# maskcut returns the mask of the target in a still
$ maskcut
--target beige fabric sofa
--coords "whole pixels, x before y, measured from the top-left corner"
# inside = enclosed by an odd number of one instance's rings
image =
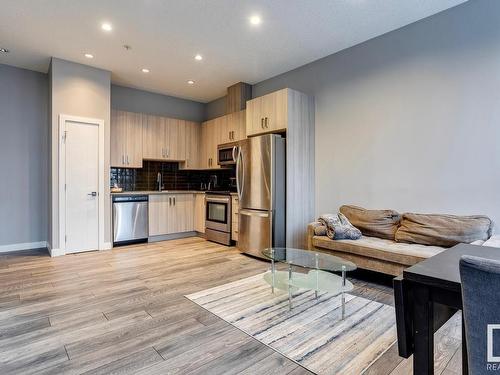
[[[447,247],[425,245],[416,243],[410,243],[398,242],[394,239],[387,239],[371,236],[363,235],[359,240],[333,240],[326,236],[315,234],[315,228],[322,225],[318,222],[315,222],[308,225],[308,249],[314,251],[323,252],[341,257],[355,263],[359,268],[371,270],[395,276],[400,275],[404,269],[432,256],[444,251]],[[484,245],[496,247],[499,243],[498,237],[487,240],[487,237],[470,243],[480,245]]]

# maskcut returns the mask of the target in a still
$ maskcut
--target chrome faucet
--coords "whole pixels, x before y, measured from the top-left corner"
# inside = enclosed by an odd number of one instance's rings
[[[162,177],[161,172],[158,172],[157,177],[158,191],[160,191],[161,193],[163,184],[162,181]]]

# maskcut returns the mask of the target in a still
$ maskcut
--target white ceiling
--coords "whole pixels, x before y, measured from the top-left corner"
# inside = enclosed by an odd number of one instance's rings
[[[46,72],[51,55],[112,71],[113,83],[206,102],[224,95],[226,87],[240,81],[255,83],[300,66],[464,2],[466,0],[0,0],[0,46],[11,50],[10,54],[0,54],[0,63]],[[263,21],[259,27],[251,26],[247,19],[254,14],[259,14]],[[110,22],[115,29],[107,34],[99,27],[104,20]],[[194,60],[195,53],[201,53],[205,59],[200,62]],[[91,61],[82,56],[87,51],[96,57]],[[144,66],[152,71],[146,75],[140,71]],[[186,82],[191,78],[197,83],[190,87]],[[133,47],[127,52],[123,47],[124,43]]]

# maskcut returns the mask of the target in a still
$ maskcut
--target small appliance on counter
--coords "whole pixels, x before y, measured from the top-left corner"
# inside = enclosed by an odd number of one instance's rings
[[[110,190],[111,193],[119,193],[123,192],[123,188],[118,186],[118,184],[116,183],[114,183]]]
[[[149,230],[148,227],[148,195],[114,195],[112,199],[113,227],[113,245],[116,246],[142,242],[147,242]]]

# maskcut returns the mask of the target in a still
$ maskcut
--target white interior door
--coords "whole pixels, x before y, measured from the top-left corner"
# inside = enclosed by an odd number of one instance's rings
[[[66,121],[65,126],[65,178],[66,189],[65,200],[66,213],[65,217],[66,253],[72,253],[99,249],[99,128],[98,124]]]

